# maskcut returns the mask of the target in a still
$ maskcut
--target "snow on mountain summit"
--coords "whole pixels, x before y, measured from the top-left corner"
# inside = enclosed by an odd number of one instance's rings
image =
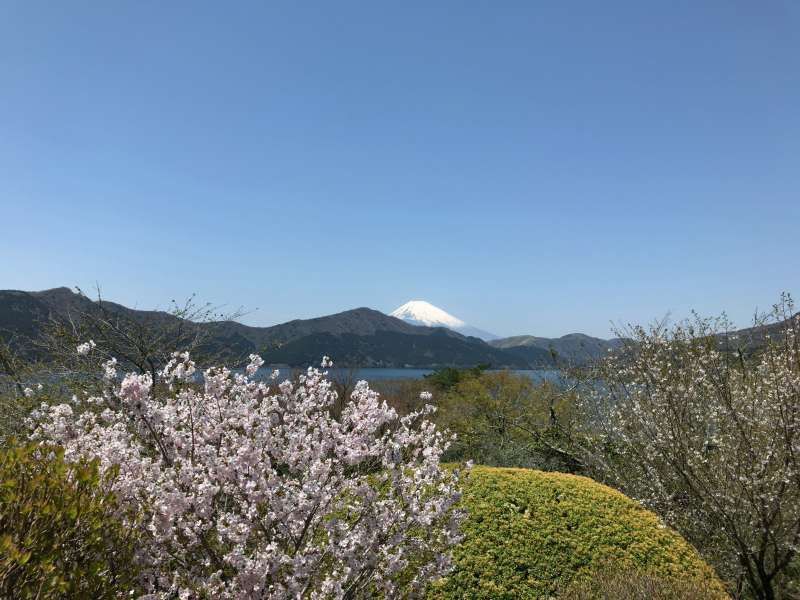
[[[478,337],[487,341],[498,337],[488,332],[470,326],[460,319],[433,305],[428,302],[420,300],[412,300],[392,311],[389,315],[415,325],[421,325],[429,327],[444,327],[458,332],[464,335]]]
[[[445,327],[453,329],[463,327],[466,323],[441,309],[425,301],[419,300],[412,300],[395,309],[390,315],[403,320],[430,327]]]

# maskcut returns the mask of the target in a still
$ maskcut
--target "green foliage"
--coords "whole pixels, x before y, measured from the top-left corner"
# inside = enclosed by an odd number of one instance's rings
[[[35,398],[29,398],[18,392],[14,387],[0,383],[0,445],[4,444],[7,439],[25,434],[25,419],[33,408],[38,405],[41,401]]]
[[[479,374],[464,378],[443,395],[439,402],[438,422],[458,435],[446,459],[457,461],[472,460],[478,463],[493,466],[524,467],[571,472],[580,471],[581,465],[571,452],[573,422],[576,416],[574,395],[548,383],[536,383],[527,377],[503,371]]]
[[[36,401],[25,396],[25,386],[24,382],[29,375],[31,365],[20,357],[4,339],[3,332],[0,330],[0,445],[6,439],[19,434],[23,432],[24,420]]]
[[[659,576],[645,571],[620,571],[610,564],[607,570],[600,571],[589,581],[579,581],[569,586],[559,597],[574,600],[703,600],[719,597],[719,589],[706,580],[684,580]]]
[[[489,364],[480,364],[470,368],[461,369],[450,367],[440,368],[429,374],[424,376],[425,381],[429,383],[436,389],[440,391],[446,391],[450,390],[462,382],[470,380],[479,377],[489,368]]]
[[[126,531],[114,516],[117,505],[108,488],[114,473],[101,475],[96,462],[65,463],[62,449],[16,445],[13,441],[0,452],[0,598],[111,598],[120,597],[135,589],[133,565],[134,540],[132,532]]]
[[[468,516],[462,528],[465,537],[454,553],[455,569],[450,575],[432,586],[428,597],[439,600],[462,598],[513,599],[549,597],[575,582],[589,581],[601,575],[608,562],[623,570],[644,570],[656,577],[694,581],[709,588],[709,598],[726,598],[722,585],[711,569],[677,533],[663,526],[656,516],[622,494],[584,477],[530,470],[475,467],[465,479],[462,505]]]

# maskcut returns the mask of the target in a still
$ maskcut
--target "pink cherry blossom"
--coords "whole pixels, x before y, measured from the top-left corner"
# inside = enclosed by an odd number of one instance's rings
[[[75,410],[68,404],[41,407],[34,438],[63,444],[66,458],[97,456],[104,467],[119,466],[119,475],[114,485],[122,507],[120,517],[141,530],[143,541],[138,553],[146,599],[187,598],[333,598],[370,596],[405,597],[420,595],[430,581],[448,571],[451,548],[459,539],[458,474],[441,468],[440,458],[452,439],[425,418],[435,409],[430,406],[402,418],[362,381],[336,419],[329,409],[337,396],[323,373],[310,367],[296,382],[259,382],[252,379],[264,360],[253,354],[244,375],[222,368],[206,369],[201,383],[191,379],[195,367],[187,354],[175,354],[154,383],[149,375],[128,373],[118,383],[115,362],[104,363],[108,391],[87,401],[90,410]]]

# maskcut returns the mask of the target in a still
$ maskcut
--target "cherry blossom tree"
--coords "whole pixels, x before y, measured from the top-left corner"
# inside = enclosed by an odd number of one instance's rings
[[[114,490],[131,527],[141,528],[145,541],[136,554],[148,598],[353,598],[369,596],[406,597],[421,594],[430,581],[446,573],[462,516],[454,506],[459,497],[457,472],[441,468],[440,457],[451,441],[428,420],[432,406],[400,418],[366,383],[359,382],[338,416],[330,410],[337,398],[325,373],[311,367],[297,382],[256,381],[254,375],[264,362],[253,354],[243,375],[223,368],[207,369],[200,379],[188,353],[175,354],[159,374],[155,386],[150,373],[117,374],[114,360],[105,363],[106,392],[85,402],[42,407],[35,414],[34,438],[63,445],[66,458],[98,457],[104,467],[119,466]],[[88,339],[80,348],[80,352],[92,351]],[[133,507],[138,512],[135,522],[127,515]]]
[[[800,315],[796,315],[790,298],[786,295],[769,316],[757,319],[754,329],[736,332],[726,319],[699,319],[673,326],[636,327],[629,331],[628,349],[604,360],[588,379],[596,385],[584,404],[592,415],[590,428],[595,442],[584,458],[603,479],[646,503],[691,540],[738,590],[763,600],[786,597],[797,583],[794,565],[800,545]]]

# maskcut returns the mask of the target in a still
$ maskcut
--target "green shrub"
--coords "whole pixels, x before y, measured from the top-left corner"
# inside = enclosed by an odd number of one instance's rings
[[[0,598],[109,598],[120,597],[135,589],[133,566],[134,536],[114,517],[117,505],[108,487],[114,474],[100,475],[97,462],[66,463],[61,449],[15,444],[13,440],[0,451]]]
[[[719,590],[708,581],[700,580],[683,580],[654,575],[645,571],[621,571],[609,564],[609,570],[599,572],[589,581],[578,581],[569,586],[559,597],[571,600],[705,600],[719,597]]]
[[[584,477],[522,469],[475,467],[465,479],[462,502],[469,515],[462,527],[465,538],[454,552],[455,567],[448,577],[434,584],[428,595],[434,599],[471,598],[513,599],[520,598],[547,598],[568,587],[572,582],[590,581],[605,570],[604,565],[612,563],[620,570],[644,570],[658,577],[692,580],[708,586],[712,598],[725,596],[722,585],[712,570],[678,534],[662,525],[656,516],[622,494]]]

